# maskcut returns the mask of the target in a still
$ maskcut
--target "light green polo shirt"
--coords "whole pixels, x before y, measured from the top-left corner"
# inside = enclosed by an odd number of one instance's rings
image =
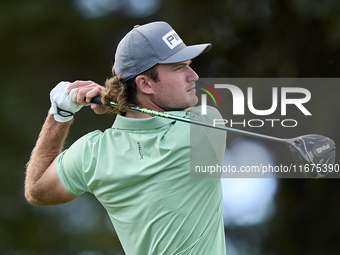
[[[226,132],[214,129],[196,126],[193,131],[190,124],[157,117],[139,119],[117,116],[112,128],[108,129],[104,132],[98,131],[91,132],[78,140],[68,149],[58,156],[57,173],[63,185],[70,194],[79,195],[85,192],[93,193],[107,211],[126,254],[131,255],[163,254],[226,255],[224,228],[222,213],[222,192],[220,178],[190,178],[190,162],[197,159],[207,161],[207,164],[221,164],[225,148],[226,138]],[[201,120],[212,123],[212,119],[221,119],[220,113],[213,108],[208,107],[208,115],[200,116],[199,109],[186,113],[182,111],[169,113],[188,118],[194,116],[196,120]],[[190,137],[190,132],[194,132],[198,138]]]

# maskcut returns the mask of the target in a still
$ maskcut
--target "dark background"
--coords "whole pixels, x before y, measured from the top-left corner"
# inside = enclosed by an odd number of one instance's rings
[[[69,204],[55,207],[39,208],[28,204],[24,199],[23,190],[25,167],[50,105],[48,93],[59,81],[90,80],[103,84],[110,75],[116,47],[119,41],[134,25],[159,20],[168,21],[187,44],[211,42],[214,46],[209,53],[201,56],[193,62],[192,67],[202,77],[281,78],[287,77],[336,78],[340,72],[340,2],[336,0],[315,1],[299,0],[204,0],[94,1],[80,1],[48,0],[30,1],[0,1],[0,98],[2,106],[0,122],[0,172],[0,254],[123,254],[119,242],[104,210],[89,194],[85,194]],[[248,248],[250,252],[237,254],[306,254],[317,255],[340,254],[339,179],[312,180],[300,179],[280,179],[275,199],[275,214],[263,223],[251,227],[242,226],[226,227],[226,233],[234,242]],[[331,86],[313,88],[311,107],[313,114],[322,116],[322,122],[299,126],[293,131],[299,134],[305,134],[307,128],[339,140],[339,114],[338,99],[340,91],[337,85]],[[115,116],[96,116],[88,109],[84,109],[77,116],[67,141],[66,147],[86,132],[96,129],[104,129],[112,124]],[[93,8],[86,8],[88,2],[97,3]],[[261,93],[257,93],[255,99],[261,100]],[[255,241],[258,248],[252,250]]]

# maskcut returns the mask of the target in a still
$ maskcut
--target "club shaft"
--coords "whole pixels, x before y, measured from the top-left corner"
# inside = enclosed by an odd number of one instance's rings
[[[256,133],[248,131],[241,130],[228,127],[209,124],[207,123],[181,117],[170,114],[166,112],[161,112],[145,108],[137,107],[129,107],[128,110],[136,112],[143,113],[154,116],[161,117],[169,119],[188,123],[216,129],[222,130],[241,135],[243,135],[251,137],[264,139],[272,141],[281,142],[285,143],[284,139],[266,135]],[[99,104],[101,104],[101,99],[100,97],[96,97],[91,100],[91,102]],[[110,106],[113,107],[117,107],[117,104],[113,102],[110,102]]]

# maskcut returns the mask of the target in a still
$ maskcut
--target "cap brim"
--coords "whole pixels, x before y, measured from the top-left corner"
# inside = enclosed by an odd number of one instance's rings
[[[203,44],[187,46],[174,54],[168,58],[158,63],[161,64],[165,64],[176,63],[186,61],[194,58],[203,53],[205,53],[210,50],[210,48],[213,46],[209,43],[205,44]]]

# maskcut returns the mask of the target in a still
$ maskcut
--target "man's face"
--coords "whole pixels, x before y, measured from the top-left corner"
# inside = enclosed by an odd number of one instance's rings
[[[182,110],[194,105],[198,103],[198,99],[196,95],[195,85],[195,81],[199,78],[197,74],[193,71],[189,65],[191,64],[191,60],[172,64],[160,64],[158,67],[159,81],[154,84],[154,103],[165,111],[174,110]]]

